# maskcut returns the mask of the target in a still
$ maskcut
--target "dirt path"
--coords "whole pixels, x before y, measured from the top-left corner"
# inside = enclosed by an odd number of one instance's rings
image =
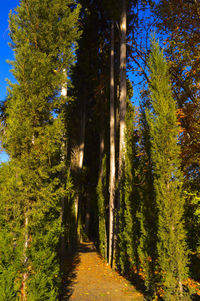
[[[113,270],[105,263],[103,261],[95,250],[95,249],[92,243],[85,243],[80,245],[79,252],[74,256],[68,256],[65,263],[65,276],[63,280],[63,296],[60,300],[81,301],[140,301],[144,300],[143,296],[126,280]]]

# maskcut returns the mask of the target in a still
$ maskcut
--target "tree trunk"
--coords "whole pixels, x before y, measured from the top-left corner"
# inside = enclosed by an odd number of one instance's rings
[[[83,106],[82,115],[82,120],[80,136],[79,154],[79,168],[81,171],[83,164],[84,155],[85,139],[85,131],[86,115],[86,100],[84,96]]]
[[[104,195],[106,182],[105,180],[106,176],[106,170],[105,172],[104,167],[105,143],[105,118],[104,114],[101,114],[101,121],[100,140],[100,147],[99,166],[99,180],[102,184],[103,203],[100,205],[102,206],[100,211],[99,218],[99,225],[103,223],[104,232],[100,239],[102,245],[102,240],[104,240],[104,253],[101,253],[102,256],[106,259],[107,259],[107,239],[106,220],[106,207]],[[103,103],[103,99],[102,98],[102,103]],[[103,104],[102,105],[102,110],[103,108]],[[102,252],[102,249],[99,251]]]
[[[126,104],[127,93],[126,78],[126,0],[122,0],[122,8],[120,24],[121,35],[120,46],[120,105],[119,110],[120,118],[119,149],[119,169],[118,174],[119,190],[121,181],[123,165],[125,160],[125,152],[126,148],[125,143],[125,126]],[[120,205],[120,198],[118,198],[117,210],[118,209],[119,211]]]
[[[85,220],[85,232],[88,236],[89,235],[89,231],[90,219],[90,200],[88,197],[86,201],[86,205]]]
[[[61,160],[64,165],[65,163],[67,150],[66,139],[65,134],[63,134],[63,139],[61,149]],[[62,197],[61,202],[61,210],[60,214],[61,224],[63,225],[65,224],[64,219],[65,203],[65,199],[66,198]],[[60,254],[62,258],[64,258],[65,248],[65,232],[61,235],[60,250],[61,254]],[[64,96],[62,97],[67,98],[67,83],[66,83],[62,86],[61,91],[61,96]],[[62,176],[62,184],[64,187],[65,183],[65,168],[63,165]],[[66,69],[63,69],[63,72],[67,80],[67,74]]]
[[[115,188],[115,121],[114,100],[114,22],[112,19],[111,30],[111,46],[110,77],[110,175],[109,190],[110,194],[109,207],[109,252],[108,256],[109,264],[112,265],[113,242],[114,218],[114,210]]]
[[[27,267],[28,259],[27,255],[28,241],[28,210],[26,210],[24,214],[24,226],[25,230],[24,243],[24,257],[23,255],[24,259],[24,264],[25,268]],[[27,272],[25,271],[23,275],[22,287],[21,292],[21,300],[23,301],[27,301],[26,292],[26,284],[28,276]]]
[[[80,177],[78,185],[79,189],[78,188],[78,193],[75,199],[75,215],[77,224],[78,234],[81,241],[82,239],[81,235],[82,237],[81,220],[81,215],[80,198],[81,186],[82,184],[80,183],[81,177],[80,178],[83,165],[84,156],[85,140],[85,135],[86,117],[86,99],[85,94],[83,100],[82,114],[81,121],[80,138],[78,152],[78,169],[79,177]],[[88,221],[87,221],[88,223],[90,222]]]
[[[125,135],[126,123],[125,125],[126,107],[127,90],[126,79],[126,0],[122,0],[122,8],[120,22],[120,78],[120,84],[119,107],[119,154],[118,177],[118,183],[117,194],[116,201],[117,199],[116,210],[116,216],[114,234],[115,235],[114,240],[113,255],[116,248],[119,228],[119,221],[120,199],[120,195],[122,176],[124,166],[125,162],[125,153],[126,149],[125,140]]]

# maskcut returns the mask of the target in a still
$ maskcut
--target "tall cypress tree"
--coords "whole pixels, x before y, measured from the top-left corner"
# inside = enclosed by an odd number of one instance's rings
[[[137,175],[138,173],[138,184],[136,189],[138,193],[139,203],[140,208],[139,211],[140,235],[138,251],[139,255],[140,264],[142,268],[144,275],[144,280],[146,288],[146,293],[151,301],[156,292],[156,275],[155,271],[157,255],[156,248],[155,248],[157,241],[157,212],[153,184],[153,175],[151,155],[151,147],[150,142],[149,127],[146,119],[145,108],[149,108],[147,99],[141,104],[140,111],[140,131],[139,150],[138,156],[139,158]]]
[[[151,50],[148,62],[150,77],[150,82],[149,87],[152,104],[152,110],[147,111],[147,120],[150,128],[151,148],[151,153],[153,165],[153,171],[155,195],[158,212],[158,262],[160,271],[162,287],[164,290],[164,299],[172,301],[175,300],[184,300],[183,281],[187,274],[187,256],[185,238],[185,233],[183,220],[184,200],[182,193],[182,175],[180,167],[180,148],[178,144],[178,128],[176,112],[176,104],[172,96],[172,91],[167,63],[159,46],[159,43],[153,38],[151,42]]]
[[[136,248],[137,243],[135,233],[136,235],[136,226],[137,222],[136,213],[136,207],[137,199],[135,195],[135,188],[134,184],[135,176],[135,167],[136,143],[134,134],[135,130],[135,115],[134,108],[130,100],[127,103],[126,126],[125,137],[126,141],[126,145],[125,160],[121,179],[120,198],[119,225],[118,238],[116,256],[116,262],[119,269],[122,274],[129,272],[131,267],[135,264],[136,260],[135,255]],[[130,83],[128,80],[128,86],[132,91],[132,86],[130,87]]]
[[[59,273],[58,246],[62,231],[61,210],[61,203],[66,191],[63,185],[63,164],[61,148],[64,129],[63,114],[59,114],[66,102],[65,97],[60,96],[60,91],[66,80],[63,70],[68,69],[73,60],[73,44],[78,36],[77,21],[79,10],[74,1],[56,0],[46,1],[32,0],[28,1],[22,0],[14,13],[10,13],[10,34],[15,55],[15,61],[10,63],[14,66],[12,71],[17,81],[15,84],[9,84],[9,93],[6,105],[6,118],[4,132],[4,145],[11,159],[12,171],[17,180],[15,184],[18,188],[15,193],[17,197],[12,196],[13,186],[8,192],[11,211],[9,218],[9,224],[2,222],[2,233],[10,227],[10,235],[16,240],[14,245],[11,238],[9,248],[19,249],[23,250],[17,253],[17,260],[22,264],[18,267],[15,282],[21,282],[21,300],[56,300],[58,296],[58,290],[60,281]],[[13,227],[13,220],[16,220],[17,226]],[[17,210],[11,210],[14,203]],[[15,287],[15,295],[20,287]],[[7,266],[4,266],[3,274]]]

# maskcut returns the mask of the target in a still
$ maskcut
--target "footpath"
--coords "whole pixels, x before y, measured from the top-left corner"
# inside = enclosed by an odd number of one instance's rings
[[[63,293],[62,300],[79,301],[141,301],[145,299],[142,294],[136,290],[134,286],[124,278],[110,268],[107,263],[104,262],[96,251],[94,245],[91,243],[82,243],[79,248],[77,253],[74,255],[68,255],[64,264]]]

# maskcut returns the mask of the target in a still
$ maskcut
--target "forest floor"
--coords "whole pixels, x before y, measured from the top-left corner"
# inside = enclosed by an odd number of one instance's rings
[[[60,300],[81,301],[140,301],[144,300],[143,295],[132,285],[126,279],[121,276],[115,271],[111,269],[105,261],[103,261],[92,243],[82,243],[79,248],[76,254],[67,254],[64,264],[63,287],[63,295]]]

